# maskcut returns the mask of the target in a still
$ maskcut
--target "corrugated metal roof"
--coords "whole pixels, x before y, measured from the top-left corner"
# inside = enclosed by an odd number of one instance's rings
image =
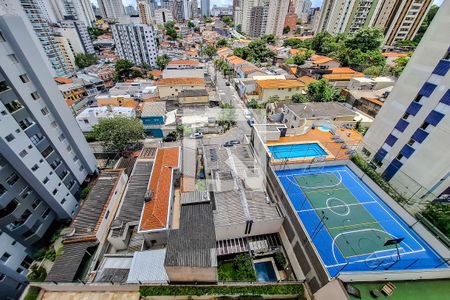
[[[147,251],[135,252],[133,258],[130,270],[126,283],[165,283],[168,281],[168,277],[164,267],[164,262],[166,253],[166,249],[159,249],[157,250],[151,250]]]
[[[212,267],[217,266],[215,250],[215,244],[216,240],[211,205],[208,203],[184,205],[181,208],[180,225],[179,229],[170,231],[169,236],[165,261],[165,266],[207,267]]]
[[[193,192],[189,192],[181,193],[181,203],[182,205],[198,203],[209,202],[210,201],[209,196],[209,192],[195,191]]]

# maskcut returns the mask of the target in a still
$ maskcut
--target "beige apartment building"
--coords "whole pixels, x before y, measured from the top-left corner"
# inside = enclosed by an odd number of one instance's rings
[[[205,90],[205,79],[201,78],[166,78],[158,81],[158,86],[159,94],[160,98],[173,97],[178,97],[180,92],[186,90]]]
[[[290,100],[294,94],[301,93],[305,89],[305,85],[301,82],[297,80],[256,80],[256,93],[259,95],[258,100],[259,103],[264,103],[271,99],[271,97],[279,96],[279,100]]]

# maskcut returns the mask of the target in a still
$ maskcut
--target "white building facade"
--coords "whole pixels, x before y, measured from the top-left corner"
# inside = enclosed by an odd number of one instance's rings
[[[377,170],[401,193],[408,199],[411,198],[420,203],[435,199],[447,191],[450,186],[450,155],[448,151],[450,147],[450,50],[450,36],[442,33],[442,28],[450,28],[450,2],[446,1],[441,7],[409,62],[377,116],[373,124],[365,136],[363,144],[362,153],[370,158]]]
[[[116,50],[121,59],[126,59],[133,62],[137,65],[141,65],[146,64],[152,67],[156,66],[157,51],[156,38],[156,34],[154,28],[151,26],[143,24],[116,24],[112,26],[113,37],[116,46]]]

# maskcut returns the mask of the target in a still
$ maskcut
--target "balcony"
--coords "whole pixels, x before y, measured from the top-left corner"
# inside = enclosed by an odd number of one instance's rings
[[[5,105],[5,106],[9,112],[10,113],[12,114],[17,111],[23,108],[23,106],[16,100],[10,102],[6,104]]]
[[[0,93],[2,92],[10,89],[10,86],[5,82],[7,81],[1,81],[0,84]]]

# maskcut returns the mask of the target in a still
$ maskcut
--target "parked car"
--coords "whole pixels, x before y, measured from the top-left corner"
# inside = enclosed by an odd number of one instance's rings
[[[240,144],[240,141],[238,140],[230,140],[223,144],[224,147],[232,147],[234,145]]]
[[[201,132],[195,132],[191,134],[190,137],[190,138],[195,139],[199,139],[203,138],[203,133]]]
[[[166,136],[163,140],[163,142],[175,142],[176,140],[176,136],[170,135]]]
[[[250,127],[254,127],[253,126],[256,122],[257,121],[253,118],[249,119],[248,118],[247,122]]]
[[[230,82],[228,81],[225,82],[226,86],[230,86]]]
[[[246,109],[244,109],[244,115],[247,120],[250,120],[252,118],[252,114],[250,110]]]

